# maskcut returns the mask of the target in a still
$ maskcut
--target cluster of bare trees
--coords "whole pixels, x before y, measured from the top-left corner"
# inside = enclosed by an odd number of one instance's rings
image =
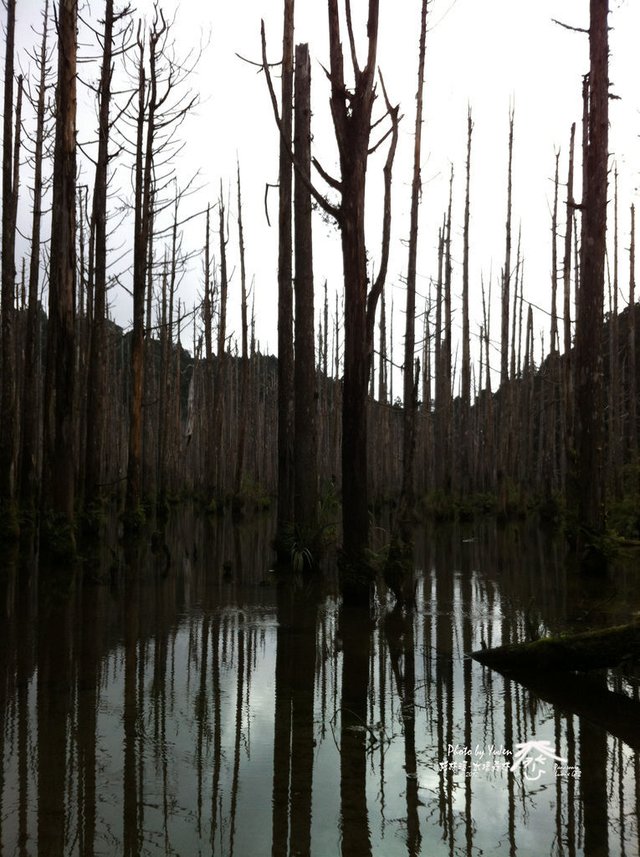
[[[472,118],[469,112],[462,273],[462,353],[459,397],[454,399],[455,373],[452,350],[452,227],[453,167],[448,205],[439,238],[435,331],[430,331],[430,306],[425,307],[421,433],[416,430],[419,361],[415,361],[415,289],[420,183],[422,107],[427,3],[422,3],[407,286],[400,522],[408,522],[413,504],[415,475],[414,456],[417,434],[421,435],[422,488],[460,497],[481,490],[497,493],[499,505],[507,511],[510,489],[530,491],[532,481],[547,497],[562,492],[577,509],[578,545],[582,550],[605,531],[603,462],[604,421],[602,355],[608,159],[608,2],[592,0],[590,11],[590,70],[584,88],[581,241],[575,251],[576,339],[572,349],[570,312],[572,249],[576,204],[573,198],[573,129],[571,136],[564,263],[564,360],[559,359],[557,300],[558,160],[557,155],[552,250],[551,358],[540,373],[534,371],[532,305],[528,306],[523,364],[523,269],[518,238],[517,262],[513,264],[512,207],[512,170],[514,146],[514,111],[510,112],[504,268],[501,275],[500,392],[494,397],[491,390],[490,324],[483,286],[484,323],[480,332],[480,375],[475,407],[471,407],[471,357],[469,315],[469,249]],[[345,331],[342,424],[343,549],[347,561],[360,565],[368,545],[368,474],[367,390],[373,391],[373,332],[377,306],[387,274],[391,214],[390,199],[391,174],[397,139],[398,109],[391,106],[381,77],[390,141],[384,172],[383,232],[377,276],[370,289],[364,223],[367,162],[380,143],[371,145],[375,89],[379,2],[371,0],[368,5],[366,65],[359,66],[350,4],[328,0],[330,100],[341,178],[332,177],[313,159],[318,174],[340,198],[333,204],[310,183],[308,165],[297,162],[290,144],[289,122],[291,89],[285,78],[292,73],[293,4],[285,3],[282,106],[279,116],[263,43],[263,63],[281,136],[281,205],[284,193],[282,179],[293,161],[298,180],[339,226],[342,246],[345,306]],[[281,220],[280,243],[281,308],[280,337],[287,335],[286,354],[291,355],[290,294],[281,295],[290,285],[290,220]],[[286,501],[288,451],[295,442],[296,431],[280,437],[280,520],[293,518]],[[280,431],[284,431],[291,402],[303,393],[280,368]],[[346,27],[351,58],[353,82],[346,81],[341,32]],[[386,335],[381,335],[379,388],[386,391]],[[387,451],[395,447],[388,430],[376,433]],[[620,364],[621,352],[612,345],[612,365]],[[311,268],[311,253],[306,247],[302,266]],[[284,214],[290,219],[292,203],[285,199]],[[610,428],[610,449],[620,442]],[[379,408],[370,410],[379,429]],[[636,398],[634,381],[628,399]]]
[[[566,495],[576,508],[585,535],[603,532],[605,496],[637,491],[627,466],[637,458],[636,367],[633,209],[631,219],[629,308],[618,316],[618,208],[616,191],[611,316],[603,326],[607,192],[607,2],[591,0],[591,70],[584,84],[582,202],[574,200],[574,125],[568,155],[562,260],[557,237],[562,225],[558,152],[552,221],[551,334],[547,356],[535,367],[533,307],[524,298],[524,263],[512,233],[513,110],[509,119],[505,253],[501,276],[500,389],[492,392],[490,290],[473,284],[470,262],[472,116],[468,116],[461,289],[454,283],[454,173],[439,235],[437,269],[426,304],[417,307],[416,286],[427,2],[421,4],[404,350],[403,406],[393,400],[393,354],[384,295],[391,241],[391,180],[400,119],[377,68],[379,0],[369,0],[363,65],[349,3],[328,2],[330,102],[340,174],[332,177],[311,153],[311,77],[308,47],[294,44],[294,0],[285,1],[281,93],[275,93],[262,30],[262,61],[280,137],[278,363],[261,355],[255,336],[246,269],[240,165],[235,206],[221,185],[216,205],[203,212],[202,299],[189,309],[176,296],[190,254],[182,246],[181,210],[190,186],[179,188],[174,167],[181,123],[196,102],[187,79],[192,63],[174,57],[170,23],[158,6],[146,24],[106,0],[103,19],[94,33],[101,48],[99,82],[93,90],[98,119],[97,139],[88,160],[78,134],[77,4],[67,0],[57,9],[57,49],[52,52],[48,2],[44,8],[42,41],[34,56],[38,79],[25,82],[15,75],[15,0],[8,0],[4,90],[0,483],[4,533],[16,533],[20,511],[44,514],[72,543],[76,514],[115,495],[125,500],[128,521],[136,523],[144,498],[164,499],[185,490],[216,502],[278,493],[278,533],[295,526],[299,540],[316,531],[321,493],[336,484],[342,491],[344,555],[351,565],[361,564],[369,544],[369,510],[373,502],[401,498],[399,521],[408,524],[417,497],[429,495],[437,501],[493,493],[502,510],[532,494],[545,498]],[[336,222],[340,235],[344,276],[344,305],[330,312],[326,285],[322,307],[314,305],[312,210],[314,203]],[[382,230],[375,278],[371,273],[364,225],[368,162],[380,147],[387,150],[382,167]],[[32,220],[19,283],[16,260],[16,231],[21,169],[26,162],[32,169]],[[125,334],[109,320],[109,286],[131,284],[133,329]],[[239,260],[241,321],[239,343],[227,331],[230,253]],[[119,273],[109,241],[115,209],[123,214],[129,269]],[[130,169],[133,197],[115,207],[112,181],[116,163]],[[484,313],[475,365],[469,306],[474,291],[481,294]],[[461,291],[461,367],[452,335],[455,294]],[[78,160],[91,163],[92,188],[78,180]],[[51,56],[57,55],[57,78],[50,77]],[[562,285],[562,318],[558,313],[558,284]],[[341,45],[346,30],[349,63]],[[378,362],[373,342],[379,324]],[[34,115],[25,117],[24,95]],[[189,338],[191,355],[179,344]],[[570,323],[575,314],[575,348]]]

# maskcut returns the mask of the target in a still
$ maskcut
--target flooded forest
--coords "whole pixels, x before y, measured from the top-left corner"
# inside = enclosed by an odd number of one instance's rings
[[[381,0],[325,0],[317,45],[300,39],[313,13],[282,0],[255,22],[254,54],[235,58],[216,87],[232,87],[235,67],[248,67],[258,82],[240,106],[277,174],[277,182],[254,188],[252,167],[236,153],[233,175],[203,187],[189,145],[213,152],[224,125],[208,126],[199,68],[210,48],[200,34],[186,41],[174,3],[55,0],[4,0],[3,10],[2,218],[0,336],[0,856],[196,855],[296,857],[494,854],[524,857],[632,857],[640,855],[640,482],[635,273],[637,169],[615,141],[615,101],[638,97],[611,79],[612,33],[626,2],[583,0],[582,22],[551,21],[563,39],[581,41],[586,65],[575,80],[575,110],[551,157],[546,240],[528,253],[516,196],[520,109],[512,102],[495,134],[504,152],[504,199],[480,200],[473,187],[489,158],[477,140],[474,105],[467,106],[463,159],[446,163],[442,211],[429,190],[429,64],[439,0],[414,0],[392,14],[410,20],[411,45],[385,46],[393,21]],[[487,275],[474,252],[489,205],[500,208],[499,253]],[[411,88],[397,93],[384,69],[399,57],[411,66]],[[252,246],[256,209],[268,223],[269,248]],[[278,347],[264,346],[265,326]]]

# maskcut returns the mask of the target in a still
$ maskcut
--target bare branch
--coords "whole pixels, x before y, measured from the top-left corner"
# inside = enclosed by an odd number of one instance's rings
[[[382,243],[382,249],[380,267],[377,277],[367,299],[367,335],[369,344],[373,342],[373,335],[377,302],[383,289],[387,274],[390,245],[391,221],[391,194],[392,168],[398,141],[399,105],[392,107],[389,101],[382,74],[380,72],[380,80],[387,110],[391,118],[392,126],[391,131],[392,137],[384,169],[384,197]]]
[[[271,224],[269,216],[268,207],[268,193],[270,188],[275,188],[279,186],[275,184],[266,183],[265,185],[264,206],[265,210],[265,214],[268,226],[271,227]]]
[[[361,73],[358,65],[352,21],[351,4],[351,0],[345,0],[345,7],[347,27],[352,61],[356,83]]]
[[[573,32],[583,33],[584,34],[588,34],[589,30],[584,28],[576,27],[566,24],[556,19],[552,18],[552,22],[563,28]]]
[[[342,191],[342,183],[328,174],[317,160],[316,158],[312,158],[312,163],[323,179],[333,188],[338,191]]]
[[[242,61],[261,70],[264,68],[263,62],[257,62],[249,59],[236,52],[235,55],[237,57]],[[278,61],[269,64],[270,67],[277,67],[282,65],[282,61]]]

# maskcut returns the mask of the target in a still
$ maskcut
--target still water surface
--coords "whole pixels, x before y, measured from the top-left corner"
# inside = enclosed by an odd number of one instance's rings
[[[551,630],[625,621],[640,605],[640,576],[633,565],[619,567],[606,581],[583,581],[564,567],[563,546],[538,531],[499,529],[489,524],[416,533],[415,608],[399,610],[382,590],[368,612],[341,607],[330,560],[321,579],[280,583],[269,569],[271,521],[265,518],[235,529],[226,520],[202,520],[181,512],[167,527],[164,547],[155,540],[124,556],[115,547],[94,562],[83,580],[48,582],[33,557],[6,564],[0,576],[0,706],[2,749],[0,792],[0,855],[181,855],[219,855],[223,857],[453,855],[638,855],[640,810],[640,707],[638,683],[617,674],[538,688],[538,695],[465,657],[468,651]]]

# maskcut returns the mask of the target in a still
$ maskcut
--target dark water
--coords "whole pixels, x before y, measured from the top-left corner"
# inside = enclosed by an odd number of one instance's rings
[[[238,855],[350,855],[629,855],[639,854],[640,783],[638,682],[617,674],[538,688],[539,696],[466,658],[465,652],[546,631],[625,621],[640,605],[640,575],[633,564],[619,567],[606,581],[583,581],[565,569],[562,545],[538,532],[482,526],[417,533],[414,610],[399,611],[382,591],[370,612],[341,607],[329,560],[323,581],[279,584],[269,569],[269,520],[234,529],[227,522],[197,520],[185,514],[169,524],[165,546],[155,541],[124,557],[115,548],[93,563],[85,579],[47,581],[47,571],[34,572],[35,559],[6,564],[0,577],[0,705],[2,748],[0,795],[0,855]]]

